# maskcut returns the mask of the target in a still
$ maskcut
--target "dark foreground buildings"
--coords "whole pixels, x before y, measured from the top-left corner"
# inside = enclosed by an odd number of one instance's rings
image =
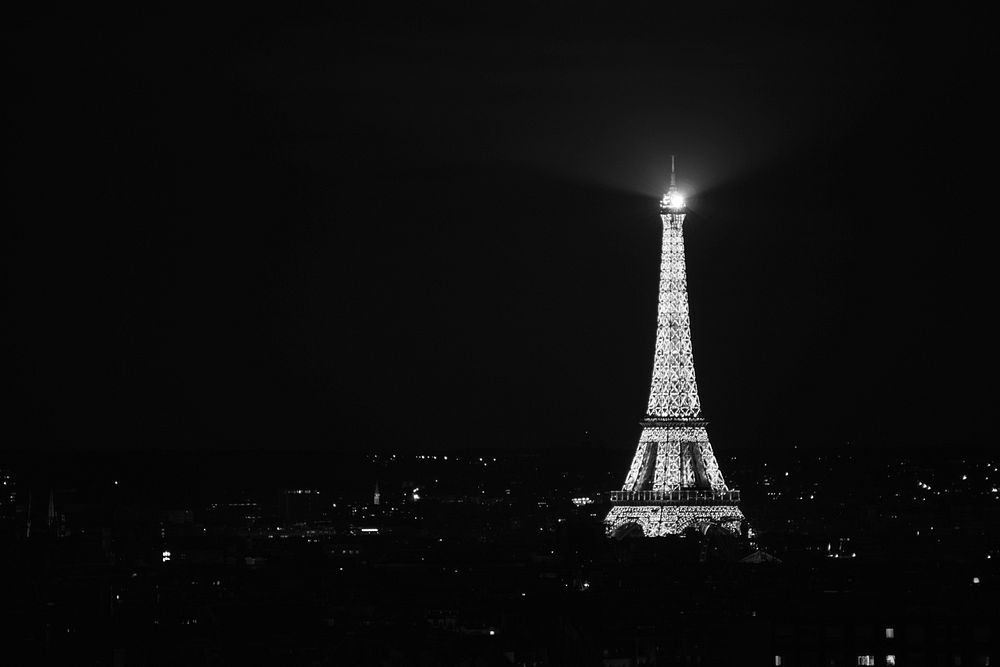
[[[68,461],[60,468],[26,457],[4,465],[2,508],[2,588],[5,612],[2,664],[153,665],[911,665],[983,666],[1000,659],[997,637],[998,461],[978,452],[866,455],[863,467],[851,446],[832,449],[778,451],[722,461],[744,492],[744,508],[757,537],[740,540],[722,531],[654,539],[606,539],[600,522],[608,509],[590,491],[611,485],[624,453],[590,449],[541,455],[440,454],[322,458],[250,454],[203,457],[163,453],[154,462],[112,456]],[[224,474],[239,459],[239,480]],[[381,503],[372,503],[376,479]]]

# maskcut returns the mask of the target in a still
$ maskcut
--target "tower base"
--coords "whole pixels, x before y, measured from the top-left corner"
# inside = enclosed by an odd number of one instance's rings
[[[705,505],[683,504],[668,505],[644,504],[620,504],[612,507],[604,522],[606,533],[609,537],[619,537],[639,532],[646,537],[657,537],[680,534],[692,527],[705,531],[711,526],[719,526],[739,535],[744,516],[738,506],[721,504]]]

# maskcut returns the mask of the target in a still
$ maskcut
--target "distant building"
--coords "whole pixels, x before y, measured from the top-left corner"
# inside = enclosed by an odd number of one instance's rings
[[[284,520],[289,523],[297,523],[311,521],[321,518],[324,510],[322,494],[318,490],[305,488],[297,488],[295,489],[285,489],[283,493],[283,499]]]

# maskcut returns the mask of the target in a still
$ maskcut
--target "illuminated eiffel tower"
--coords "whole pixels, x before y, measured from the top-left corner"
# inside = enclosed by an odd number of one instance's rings
[[[660,205],[663,232],[656,345],[649,401],[638,446],[622,489],[611,493],[612,508],[604,522],[611,537],[640,532],[647,537],[679,534],[691,526],[703,530],[715,524],[738,532],[743,515],[738,506],[740,493],[727,487],[707,435],[707,422],[702,419],[693,359],[686,279],[685,254],[682,228],[685,215],[685,199],[677,189],[672,157],[671,184]]]

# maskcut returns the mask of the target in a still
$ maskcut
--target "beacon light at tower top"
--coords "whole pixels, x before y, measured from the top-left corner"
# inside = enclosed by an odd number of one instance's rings
[[[681,193],[672,188],[668,193],[664,195],[661,204],[662,208],[672,211],[682,211],[685,206],[685,198]]]

